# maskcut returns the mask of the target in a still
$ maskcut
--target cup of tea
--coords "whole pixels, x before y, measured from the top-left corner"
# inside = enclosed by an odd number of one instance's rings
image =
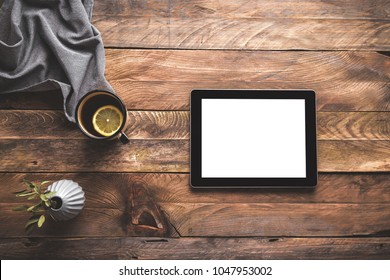
[[[122,100],[116,95],[110,92],[102,90],[98,90],[89,93],[82,98],[79,102],[76,109],[76,121],[81,131],[89,138],[107,140],[118,139],[124,144],[130,142],[124,131],[127,120],[127,111]]]

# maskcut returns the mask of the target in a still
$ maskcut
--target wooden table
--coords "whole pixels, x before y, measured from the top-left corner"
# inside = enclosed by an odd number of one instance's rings
[[[93,21],[102,34],[106,48],[106,77],[128,106],[131,124],[127,130],[131,140],[127,146],[116,142],[96,142],[86,139],[77,128],[64,118],[60,93],[21,94],[16,97],[1,96],[0,104],[0,258],[5,259],[77,258],[98,259],[317,259],[390,259],[390,0],[305,1],[185,0],[118,1],[96,0]],[[256,89],[311,88],[317,92],[319,185],[315,190],[267,190],[192,190],[189,185],[189,91],[194,88],[241,88]],[[27,237],[23,228],[28,215],[10,210],[21,201],[10,193],[20,188],[22,178],[38,181],[66,178],[80,182],[86,193],[86,207],[76,219],[62,223],[50,222]]]

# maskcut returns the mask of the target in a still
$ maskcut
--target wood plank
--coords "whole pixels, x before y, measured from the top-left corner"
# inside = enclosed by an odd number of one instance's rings
[[[0,139],[85,139],[85,137],[79,130],[77,126],[67,121],[63,113],[59,111],[39,110],[0,110]],[[390,112],[319,112],[317,115],[317,139],[322,140],[390,140]],[[189,111],[128,111],[128,126],[125,133],[132,139],[189,139]]]
[[[390,141],[318,141],[318,170],[325,172],[339,171],[346,172],[354,172],[358,171],[363,172],[371,172],[390,171]]]
[[[5,138],[12,139],[86,139],[85,135],[81,133],[77,126],[67,121],[66,117],[62,111],[37,110],[0,110],[0,140]],[[189,139],[189,112],[185,111],[128,111],[128,125],[125,133],[132,139]]]
[[[41,110],[0,110],[0,138],[19,139],[25,138],[26,139],[54,139],[58,138],[65,139],[82,139],[85,137],[78,128],[76,124],[69,122],[66,118],[63,111]]]
[[[31,234],[31,236],[45,236],[68,237],[101,236],[126,236],[127,232],[126,228],[127,224],[124,213],[124,210],[100,207],[101,208],[84,208],[80,214],[75,218],[71,220],[63,222],[56,222],[48,217],[47,220],[42,228],[34,230]],[[19,204],[11,203],[0,203],[0,236],[5,237],[22,237],[26,236],[24,227],[30,216],[27,212],[15,212],[11,209]]]
[[[188,172],[189,158],[189,140],[131,140],[129,144],[125,145],[116,140],[111,141],[77,140],[12,140],[0,140],[0,166],[1,171],[10,172],[19,172],[23,171],[34,172],[46,171],[51,172],[77,172],[81,171],[85,172],[89,171],[114,172]]]
[[[120,0],[115,1],[103,0],[96,0],[94,3],[94,15],[103,16],[102,15],[134,17],[157,17],[196,18],[214,17],[229,18],[298,18],[361,19],[388,19],[390,13],[388,9],[383,8],[390,4],[388,0],[358,0],[334,1],[328,0],[319,2],[314,0],[298,1],[272,0],[264,0],[260,1],[252,0],[227,0],[222,3],[218,1],[194,0],[190,1],[174,0],[155,0],[144,2]]]
[[[117,50],[107,49],[106,54],[107,67],[106,76],[114,88],[123,99],[129,110],[189,110],[189,92],[195,88],[204,88],[219,89],[224,88],[263,89],[313,88],[317,94],[317,110],[322,111],[390,111],[390,77],[388,69],[390,58],[382,54],[361,52],[264,52],[242,51],[197,51],[129,50]],[[2,95],[0,99],[0,109],[62,109],[61,97],[58,92],[34,93]]]
[[[160,0],[138,1],[116,0],[117,1],[103,0],[95,0],[94,2],[93,17],[98,16],[106,15],[115,16],[138,17],[143,17],[147,18],[154,17],[169,17],[170,9],[169,11],[170,0]]]
[[[156,236],[171,236],[170,226],[181,236],[217,236],[221,237],[228,236],[236,237],[245,236],[298,236],[302,237],[315,236],[336,236],[379,235],[390,236],[390,205],[373,203],[368,204],[296,203],[158,203],[164,216],[159,216],[152,212],[151,218],[134,212],[145,210],[143,200],[131,200],[139,205],[130,212],[125,210],[102,208],[86,208],[73,220],[57,223],[49,219],[44,228],[35,231],[31,236],[66,236],[73,237],[96,236],[143,236],[147,235]],[[24,226],[30,216],[26,213],[16,212],[11,210],[16,204],[0,203],[0,234],[4,237],[25,237]]]
[[[45,174],[52,180],[72,179],[78,182],[83,188],[86,198],[85,208],[76,219],[62,223],[55,223],[50,219],[43,229],[36,230],[32,235],[36,236],[154,236],[167,236],[174,237],[178,236],[177,232],[170,224],[165,214],[161,212],[159,205],[154,200],[147,189],[142,186],[129,184],[127,177],[119,174]],[[0,236],[24,236],[24,225],[30,216],[26,213],[10,211],[16,206],[26,204],[35,204],[36,202],[17,198],[11,193],[24,188],[21,180],[26,177],[19,174],[0,174],[1,177],[7,180],[1,188],[0,196],[5,203],[0,203]],[[29,174],[28,180],[43,182],[38,174]]]
[[[389,11],[385,8],[390,6],[390,1],[371,1],[365,0],[358,3],[350,1],[325,2],[311,1],[264,1],[260,2],[252,1],[236,1],[230,0],[221,4],[217,1],[181,1],[175,0],[158,2],[154,1],[148,4],[120,1],[114,4],[109,1],[99,1],[96,6],[93,22],[101,32],[106,46],[113,47],[170,48],[201,49],[234,49],[279,50],[299,49],[318,50],[328,49],[337,50],[386,50],[390,49],[389,34]],[[124,37],[123,34],[132,34]]]
[[[171,0],[171,16],[179,18],[203,18],[207,17],[220,18],[308,18],[335,19],[388,19],[390,15],[390,11],[383,7],[389,7],[390,1],[386,0],[353,0],[339,1],[327,0],[323,1],[309,0],[302,1],[268,0],[256,1],[258,0],[225,0],[222,2],[218,1],[198,0],[187,1],[177,0]],[[123,3],[123,0],[115,2]],[[97,2],[105,2],[100,0]]]
[[[390,114],[387,112],[319,112],[317,115],[317,139],[322,140],[390,140]]]
[[[158,205],[150,204],[146,204],[140,199],[127,202],[124,210],[121,205],[115,206],[118,208],[107,208],[103,206],[93,208],[85,207],[77,217],[71,220],[63,222],[56,222],[48,216],[43,227],[38,229],[34,229],[28,236],[32,237],[36,236],[57,237],[104,237],[127,236],[148,236],[171,237],[178,237],[178,234],[161,211]],[[0,236],[5,237],[23,237],[27,236],[24,227],[30,216],[27,212],[16,212],[11,210],[16,206],[23,203],[0,203]],[[94,199],[88,196],[86,201]],[[125,194],[124,198],[128,199]],[[137,206],[139,203],[142,207]]]
[[[343,236],[384,234],[389,237],[390,231],[390,204],[312,204],[264,203],[260,204],[254,203],[249,204],[243,203],[232,204],[228,203],[160,203],[161,207],[181,236],[255,236]]]
[[[147,238],[101,238],[75,239],[29,238],[31,239],[19,238],[8,239],[2,238],[0,242],[0,259],[127,259],[248,259],[346,259],[388,259],[390,252],[390,238],[178,238],[165,239]]]
[[[390,177],[390,173],[380,174],[319,174],[319,182],[316,188],[312,190],[275,190],[253,189],[207,189],[197,190],[190,187],[188,174],[157,174],[150,173],[146,174],[126,174],[129,181],[129,185],[139,185],[147,189],[154,198],[156,202],[179,203],[258,203],[262,202],[267,203],[373,203],[390,203],[390,191],[389,187]]]
[[[167,51],[159,50],[107,50],[107,60],[106,75],[108,79],[119,93],[124,92],[122,96],[131,109],[143,99],[147,102],[156,102],[152,106],[167,109],[189,109],[189,91],[194,88],[313,88],[317,93],[317,108],[321,111],[388,111],[390,107],[390,101],[387,97],[390,93],[390,76],[388,72],[388,66],[390,58],[378,53],[348,52],[271,52],[235,51],[179,51],[171,50]],[[143,87],[138,87],[134,82],[144,82]],[[155,85],[144,93],[143,88]],[[150,82],[165,82],[154,84]],[[169,94],[175,95],[169,98]]]
[[[128,145],[123,145],[118,141],[69,140],[15,139],[0,139],[0,172],[137,172],[189,172],[189,140],[131,140]],[[376,141],[318,141],[318,172],[390,172],[390,140]]]
[[[302,82],[298,81],[284,82],[283,81],[270,83],[266,82],[226,81],[195,81],[189,82],[165,81],[132,81],[128,79],[117,80],[111,79],[110,81],[129,109],[136,110],[190,110],[189,99],[191,90],[195,88],[218,89],[224,88],[237,89],[291,89],[310,88],[315,90],[317,94],[317,111],[389,111],[390,106],[386,98],[390,93],[389,83],[375,82],[360,82],[356,81],[352,84],[347,80],[344,82],[335,81],[332,85],[331,81],[322,83],[309,81]],[[42,92],[37,94],[23,93],[19,93],[11,95],[7,94],[3,94],[0,99],[0,109],[49,109],[62,110],[62,97],[60,92],[52,93]]]
[[[82,186],[86,196],[86,208],[100,208],[125,209],[128,201],[128,193],[134,189],[143,189],[146,196],[157,205],[162,202],[169,203],[300,203],[379,203],[386,204],[390,203],[390,173],[360,174],[319,174],[319,181],[317,187],[311,190],[303,189],[288,190],[242,189],[215,189],[199,190],[191,189],[189,182],[189,174],[161,173],[39,173],[0,173],[0,200],[16,204],[23,203],[21,199],[15,197],[12,193],[23,189],[22,181],[24,177],[30,181],[41,182],[47,180],[55,181],[62,179],[70,179],[76,181]]]
[[[26,177],[32,181],[55,180],[64,178],[76,180],[83,188],[86,194],[86,206],[78,218],[59,224],[49,221],[44,229],[34,232],[33,236],[177,236],[205,236],[209,235],[224,236],[276,236],[280,235],[307,236],[338,236],[374,234],[384,235],[388,234],[390,209],[388,183],[389,174],[370,175],[330,174],[321,175],[318,187],[310,192],[301,190],[294,191],[248,190],[211,190],[199,191],[191,190],[188,185],[188,174],[96,174],[92,173],[74,174],[0,174],[0,199],[8,203],[0,203],[0,235],[6,237],[25,236],[23,226],[29,216],[24,213],[10,211],[22,202],[13,196],[12,192],[21,188],[21,180]],[[255,225],[250,227],[241,226],[250,223]],[[142,213],[150,213],[149,219]]]
[[[390,59],[384,55],[372,52],[312,52],[308,51],[296,52],[283,52],[273,51],[267,52],[245,51],[180,50],[135,50],[109,49],[106,54],[107,58],[106,76],[110,80],[153,81],[212,81],[227,82],[231,81],[266,82],[291,82],[298,81],[334,82],[347,79],[375,82],[388,82],[390,78],[388,71],[388,63]]]
[[[218,18],[197,19],[170,19],[169,47],[161,43],[161,47],[165,47],[185,49],[200,49],[261,50],[378,50],[390,50],[390,20],[382,20],[306,19],[284,18],[238,19]],[[124,46],[129,47],[133,45],[131,37],[123,36],[121,40],[105,43],[109,46]],[[116,32],[115,29],[107,29],[99,25],[103,34],[111,32]]]
[[[169,31],[170,33],[169,18],[159,17],[128,17],[126,16],[94,15],[92,22],[101,33],[105,47],[137,48],[168,48],[170,45],[170,38]]]
[[[123,99],[129,109],[158,110],[190,110],[189,96],[192,89],[219,89],[223,88],[232,89],[312,89],[316,91],[317,97],[317,111],[390,111],[389,101],[385,98],[390,94],[390,89],[389,82],[373,81],[369,79],[365,80],[355,76],[347,78],[337,78],[336,80],[318,81],[313,81],[308,77],[304,77],[300,78],[295,81],[287,81],[281,80],[273,82],[261,82],[262,77],[258,77],[258,81],[247,81],[243,74],[242,81],[215,80],[215,78],[205,81],[190,81],[186,82],[176,81],[134,81],[125,78],[121,79],[111,78],[110,82],[118,93]],[[13,108],[32,108],[24,103],[18,103],[17,96],[11,98],[16,100],[12,102]],[[273,69],[269,75],[277,75],[276,73],[285,70],[280,70]],[[325,78],[330,72],[323,72]],[[47,107],[37,107],[40,108],[49,108]]]
[[[126,177],[120,174],[88,173],[81,173],[77,174],[67,173],[29,173],[25,174],[21,173],[0,173],[0,197],[2,202],[22,204],[28,201],[17,197],[12,193],[22,190],[26,186],[22,183],[24,179],[38,183],[42,182],[46,180],[52,182],[64,179],[74,180],[82,186],[86,199],[85,204],[85,208],[92,208],[112,209],[125,210],[127,206],[127,199],[126,195],[128,191],[128,181]]]

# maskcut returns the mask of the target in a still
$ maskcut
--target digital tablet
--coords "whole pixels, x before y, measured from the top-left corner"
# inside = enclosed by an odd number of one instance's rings
[[[294,187],[314,187],[317,183],[316,119],[316,109],[315,92],[311,90],[192,90],[191,97],[191,184],[194,188],[220,187],[281,187],[285,188]]]

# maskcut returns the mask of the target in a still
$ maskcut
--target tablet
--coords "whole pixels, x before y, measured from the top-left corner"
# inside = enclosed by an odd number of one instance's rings
[[[316,121],[316,111],[315,92],[311,90],[192,90],[191,96],[191,185],[196,188],[209,187],[313,187],[317,182]]]

